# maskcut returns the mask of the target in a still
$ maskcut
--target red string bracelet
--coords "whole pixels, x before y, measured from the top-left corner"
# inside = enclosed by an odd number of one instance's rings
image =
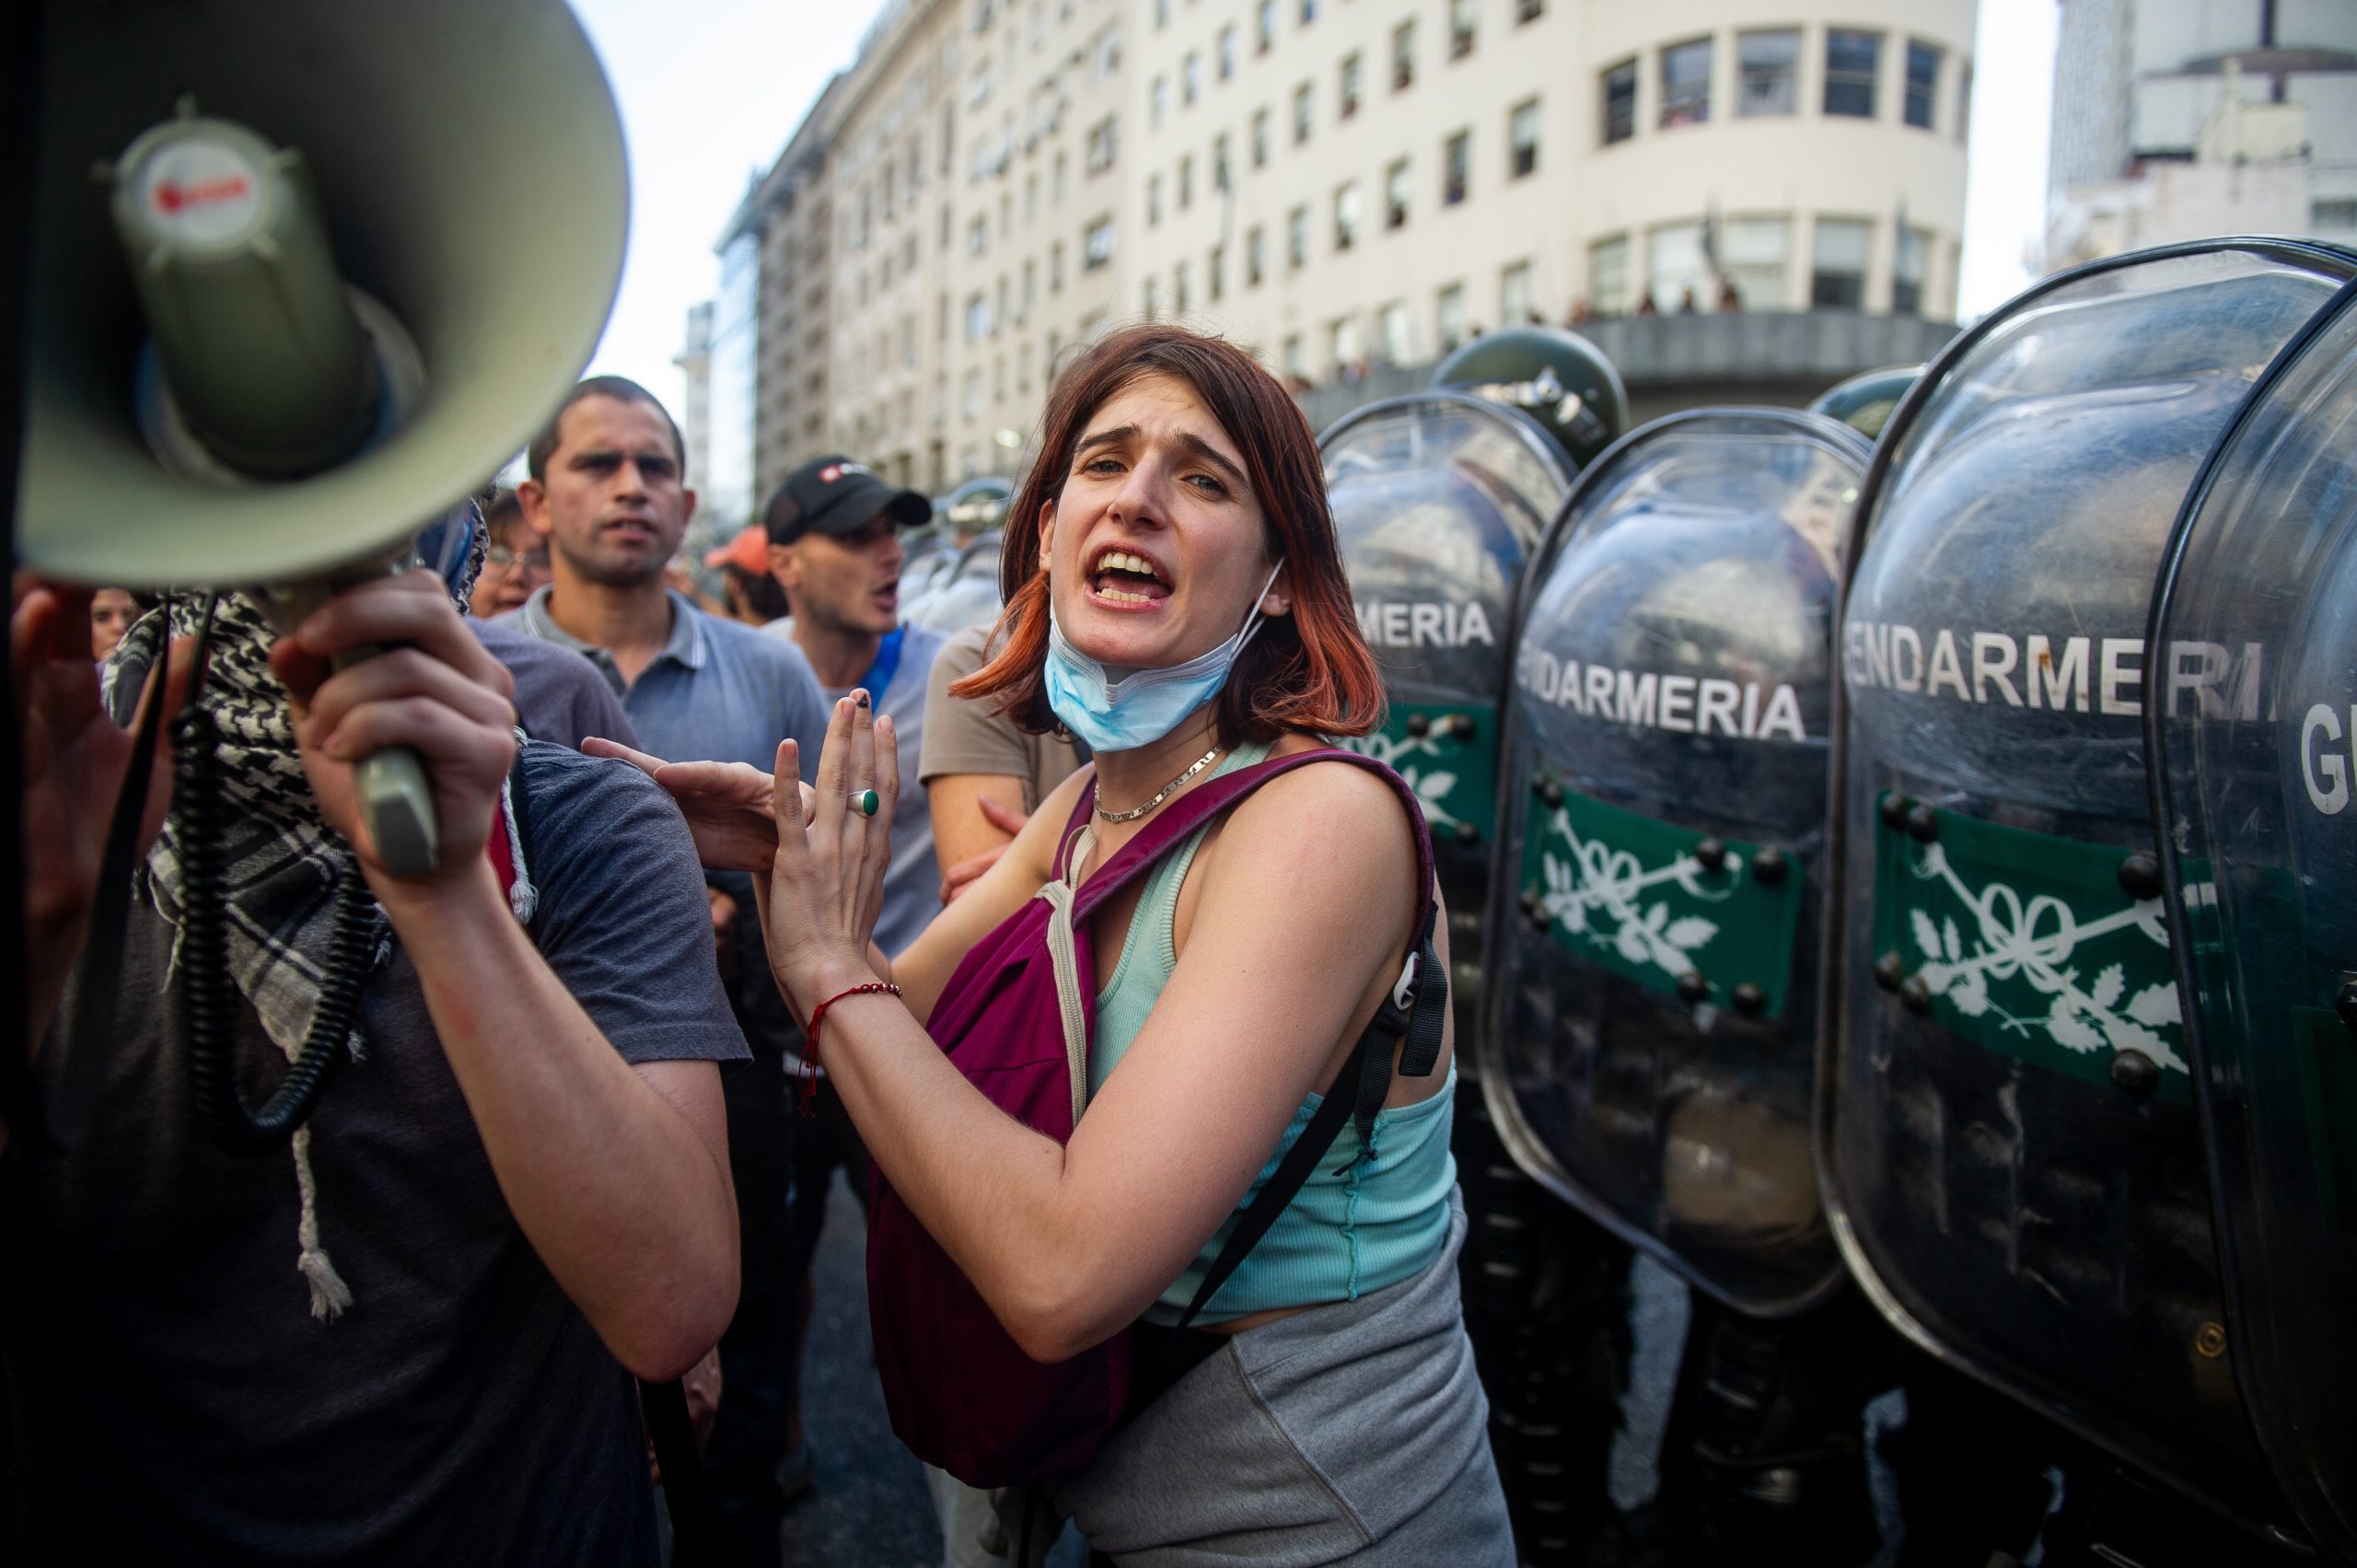
[[[813,1115],[817,1079],[820,1065],[819,1050],[821,1026],[827,1011],[837,1003],[853,996],[868,993],[888,993],[895,997],[902,996],[902,987],[889,982],[871,981],[850,987],[821,1003],[811,1012],[807,1029],[807,1043],[803,1057],[804,1067],[798,1102],[799,1112],[806,1117]]]

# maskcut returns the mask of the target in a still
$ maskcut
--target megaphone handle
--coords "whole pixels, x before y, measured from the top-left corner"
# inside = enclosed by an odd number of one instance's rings
[[[438,859],[438,830],[430,781],[419,754],[408,747],[387,747],[361,760],[353,770],[358,808],[381,862],[393,876],[405,878],[425,875]]]

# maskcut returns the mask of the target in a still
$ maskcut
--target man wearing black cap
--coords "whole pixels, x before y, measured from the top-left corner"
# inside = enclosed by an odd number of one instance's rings
[[[896,530],[929,519],[932,505],[923,494],[888,485],[865,466],[838,455],[808,462],[790,473],[765,507],[770,571],[788,600],[792,639],[806,655],[830,704],[856,687],[867,691],[877,714],[893,718],[901,768],[901,788],[891,828],[891,858],[873,939],[888,955],[896,954],[923,931],[941,907],[930,816],[917,773],[928,677],[942,634],[900,622],[899,583],[904,555]],[[794,1156],[794,1225],[806,1268],[822,1225],[828,1187],[838,1164],[849,1169],[854,1192],[865,1199],[866,1158],[839,1102],[821,1083],[814,1108],[818,1117],[798,1128]]]

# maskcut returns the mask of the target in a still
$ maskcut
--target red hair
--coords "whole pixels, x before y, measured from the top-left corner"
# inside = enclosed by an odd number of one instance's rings
[[[1056,727],[1042,678],[1049,640],[1049,575],[1041,555],[1038,522],[1043,505],[1060,500],[1076,445],[1088,421],[1105,402],[1142,377],[1167,376],[1189,385],[1238,448],[1249,483],[1263,508],[1266,550],[1283,562],[1292,600],[1290,615],[1267,617],[1239,656],[1217,701],[1217,722],[1224,743],[1274,740],[1283,734],[1359,735],[1376,727],[1384,707],[1382,676],[1356,621],[1314,437],[1299,408],[1260,365],[1230,343],[1168,325],[1144,323],[1111,333],[1077,356],[1056,380],[1043,415],[1038,459],[1009,508],[1001,564],[1004,608],[993,637],[997,656],[948,689],[960,698],[998,698],[997,710],[1034,734]]]

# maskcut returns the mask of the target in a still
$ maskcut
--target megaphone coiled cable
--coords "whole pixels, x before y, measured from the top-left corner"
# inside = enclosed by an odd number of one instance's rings
[[[229,811],[222,787],[219,726],[195,693],[175,723],[176,786],[183,882],[180,942],[189,1078],[199,1113],[215,1144],[229,1153],[258,1154],[284,1146],[312,1112],[352,1034],[374,941],[371,897],[352,856],[343,857],[323,982],[302,1048],[265,1102],[256,1109],[238,1079],[237,1028],[244,1003],[229,970],[226,850]],[[199,639],[200,668],[210,614]]]

